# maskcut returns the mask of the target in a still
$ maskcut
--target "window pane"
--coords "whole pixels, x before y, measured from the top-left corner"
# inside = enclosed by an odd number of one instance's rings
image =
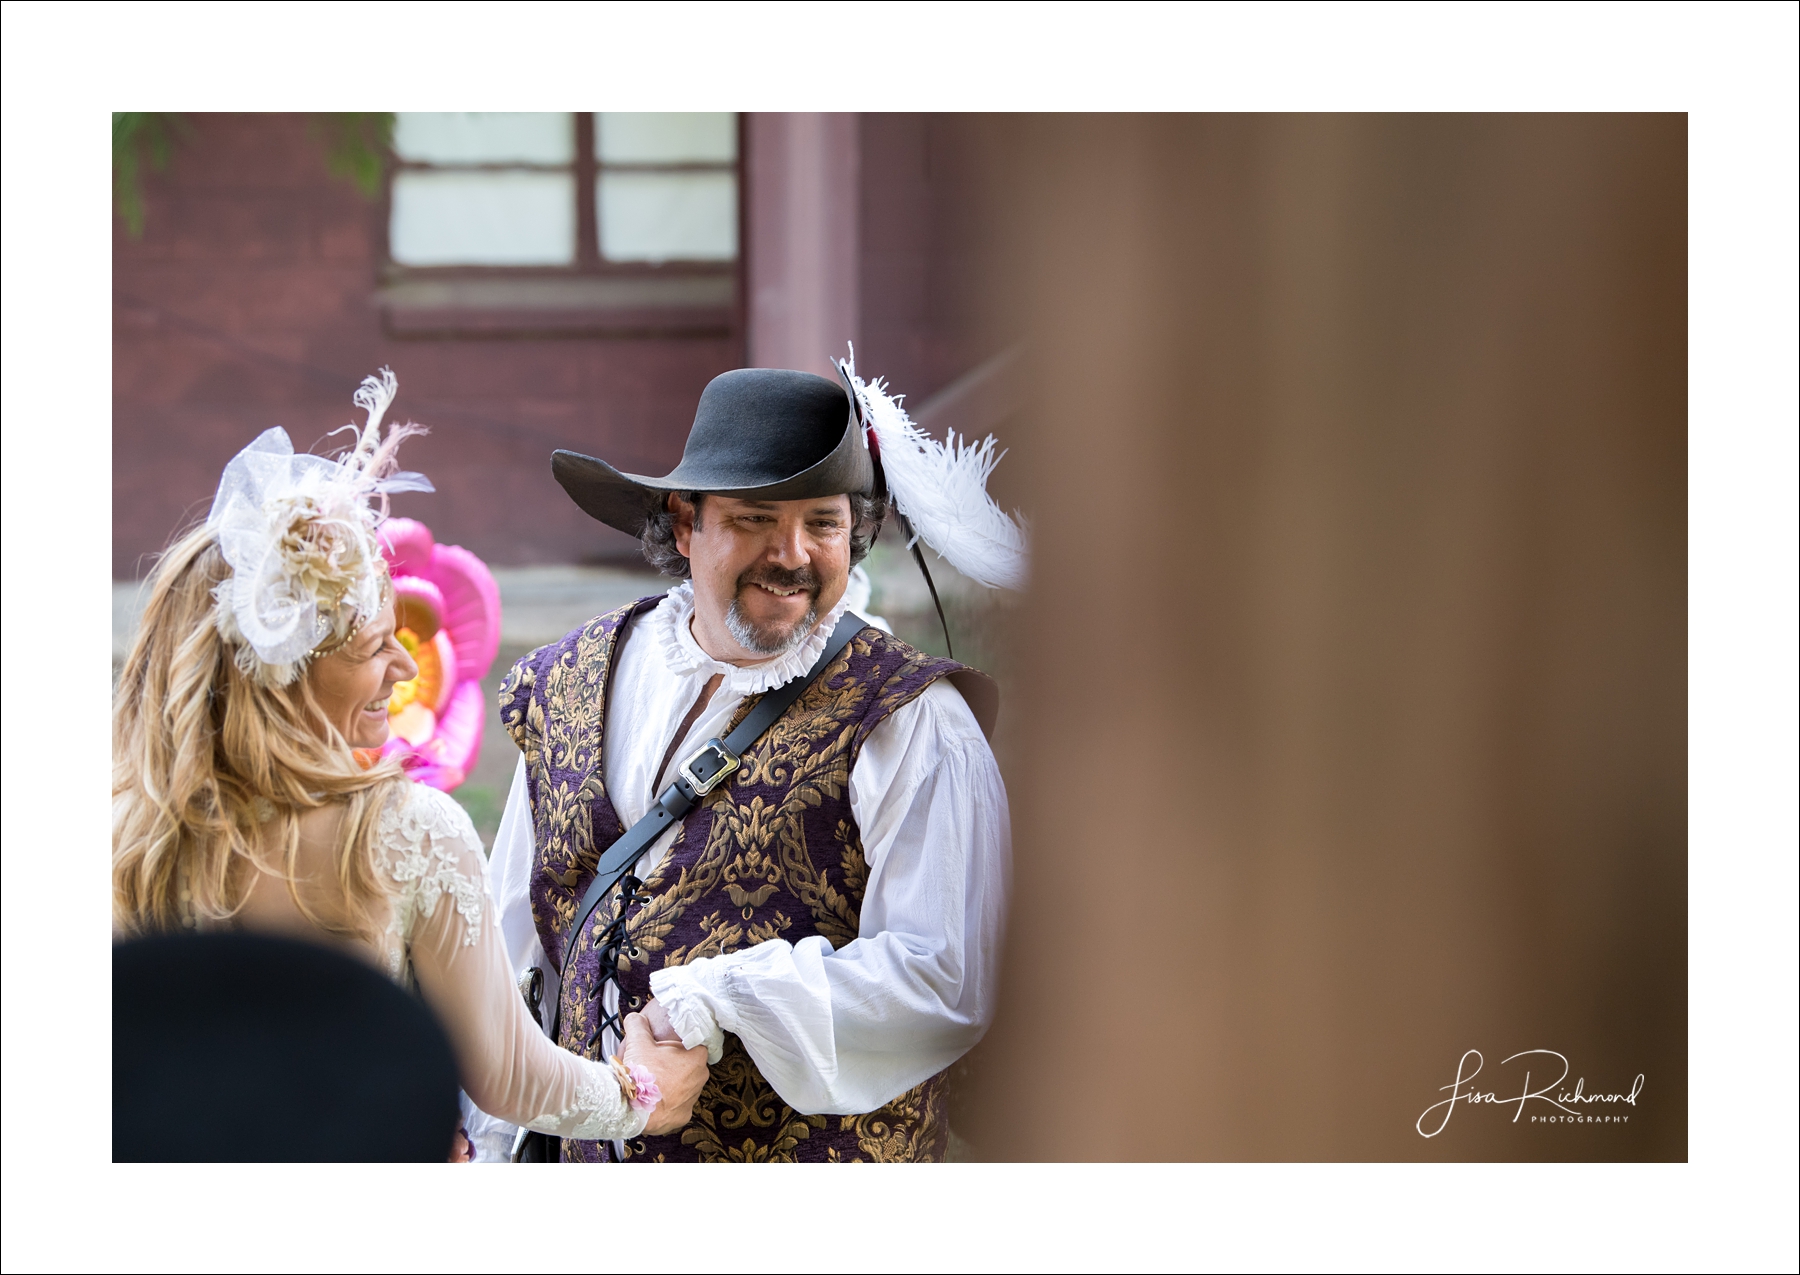
[[[596,156],[604,163],[729,163],[736,159],[737,140],[736,117],[734,113],[597,113]]]
[[[480,264],[485,265],[567,265],[575,260],[576,221],[574,180],[571,174],[521,171],[427,172],[401,170],[393,179],[390,248],[394,262],[410,265]]]
[[[569,165],[574,159],[574,116],[569,113],[402,113],[397,114],[394,138],[395,153],[404,160],[436,164],[510,162]]]
[[[598,181],[598,211],[602,255],[612,261],[733,260],[737,253],[736,181],[733,174],[720,172],[677,173],[603,172]]]

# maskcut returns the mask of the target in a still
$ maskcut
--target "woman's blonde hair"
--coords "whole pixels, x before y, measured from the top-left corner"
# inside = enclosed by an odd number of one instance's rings
[[[282,687],[263,686],[244,671],[216,622],[215,589],[232,574],[213,530],[203,526],[183,536],[164,553],[151,576],[142,621],[116,688],[113,717],[114,797],[113,905],[115,930],[134,935],[230,918],[242,907],[256,873],[270,873],[285,881],[302,914],[328,931],[373,938],[383,895],[374,839],[376,820],[391,792],[408,782],[394,762],[363,769],[349,744],[321,710],[305,675]],[[302,899],[297,873],[300,814],[333,803],[346,807],[335,862],[343,915],[322,918]]]

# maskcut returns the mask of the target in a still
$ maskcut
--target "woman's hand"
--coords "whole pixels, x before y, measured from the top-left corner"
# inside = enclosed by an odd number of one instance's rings
[[[661,1101],[651,1113],[644,1134],[654,1136],[670,1133],[686,1125],[692,1117],[693,1106],[708,1078],[707,1051],[704,1045],[685,1050],[679,1042],[657,1043],[648,1020],[640,1013],[632,1013],[625,1018],[622,1058],[625,1064],[644,1066],[654,1076],[661,1093]]]
[[[681,1038],[679,1033],[674,1028],[664,1008],[653,996],[645,1005],[642,1012],[651,1030],[653,1037],[658,1043],[679,1042]]]

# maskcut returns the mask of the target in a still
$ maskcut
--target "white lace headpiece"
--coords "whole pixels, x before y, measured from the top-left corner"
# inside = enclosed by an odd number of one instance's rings
[[[389,493],[434,490],[423,474],[392,471],[399,441],[424,429],[412,424],[391,426],[382,439],[380,423],[398,388],[394,373],[384,366],[379,375],[365,378],[352,401],[368,414],[354,447],[335,457],[295,453],[287,433],[279,427],[265,431],[227,464],[206,524],[215,533],[233,575],[215,588],[215,620],[220,634],[235,646],[238,667],[266,687],[290,684],[311,657],[339,646],[381,609],[387,572],[375,532],[386,516]]]

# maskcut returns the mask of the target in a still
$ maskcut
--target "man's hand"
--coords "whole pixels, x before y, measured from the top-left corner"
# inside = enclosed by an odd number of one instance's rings
[[[704,1045],[685,1050],[677,1037],[673,1043],[662,1043],[657,1040],[644,1013],[633,1013],[624,1020],[623,1061],[628,1065],[642,1065],[653,1074],[661,1093],[661,1102],[651,1113],[643,1133],[652,1136],[670,1133],[685,1126],[691,1118],[694,1104],[708,1078],[707,1051]],[[667,1024],[666,1015],[661,1015],[663,1024]]]

